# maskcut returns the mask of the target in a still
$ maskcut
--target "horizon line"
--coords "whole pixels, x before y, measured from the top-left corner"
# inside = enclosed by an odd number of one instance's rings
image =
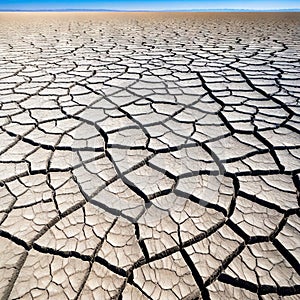
[[[299,8],[295,8],[273,9],[240,9],[228,8],[212,9],[208,8],[206,9],[202,8],[196,9],[198,8],[190,9],[175,9],[171,10],[165,9],[127,9],[129,10],[123,9],[108,9],[94,8],[96,9],[89,8],[83,9],[85,8],[69,8],[47,9],[0,9],[0,12],[300,12],[300,6]]]

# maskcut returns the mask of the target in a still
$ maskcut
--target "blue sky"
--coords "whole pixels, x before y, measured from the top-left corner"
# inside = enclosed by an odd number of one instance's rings
[[[73,0],[56,0],[58,1],[50,0],[0,0],[0,9],[26,9],[30,10],[39,9],[64,9],[68,8],[87,9],[104,9],[137,10],[141,9],[152,10],[163,10],[167,9],[171,10],[180,9],[220,9],[224,8],[239,9],[277,9],[300,8],[300,0],[226,0],[179,0],[131,0],[127,1],[121,0]]]

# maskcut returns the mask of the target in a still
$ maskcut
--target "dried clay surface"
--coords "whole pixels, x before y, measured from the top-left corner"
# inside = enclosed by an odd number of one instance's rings
[[[148,13],[0,13],[0,299],[151,299],[155,300],[196,299],[259,299],[300,299],[299,181],[300,157],[300,14]]]

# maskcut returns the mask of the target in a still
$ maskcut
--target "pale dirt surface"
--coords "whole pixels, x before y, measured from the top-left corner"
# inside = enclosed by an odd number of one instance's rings
[[[300,159],[300,14],[190,13],[0,13],[0,292],[0,298],[5,299],[229,299],[300,299],[299,181]]]

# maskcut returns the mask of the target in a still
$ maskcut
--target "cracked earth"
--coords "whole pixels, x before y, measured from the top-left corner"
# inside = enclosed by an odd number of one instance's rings
[[[6,13],[0,16],[0,298],[5,299],[223,299],[300,299],[299,181],[300,157],[300,14],[101,14],[14,14]]]

